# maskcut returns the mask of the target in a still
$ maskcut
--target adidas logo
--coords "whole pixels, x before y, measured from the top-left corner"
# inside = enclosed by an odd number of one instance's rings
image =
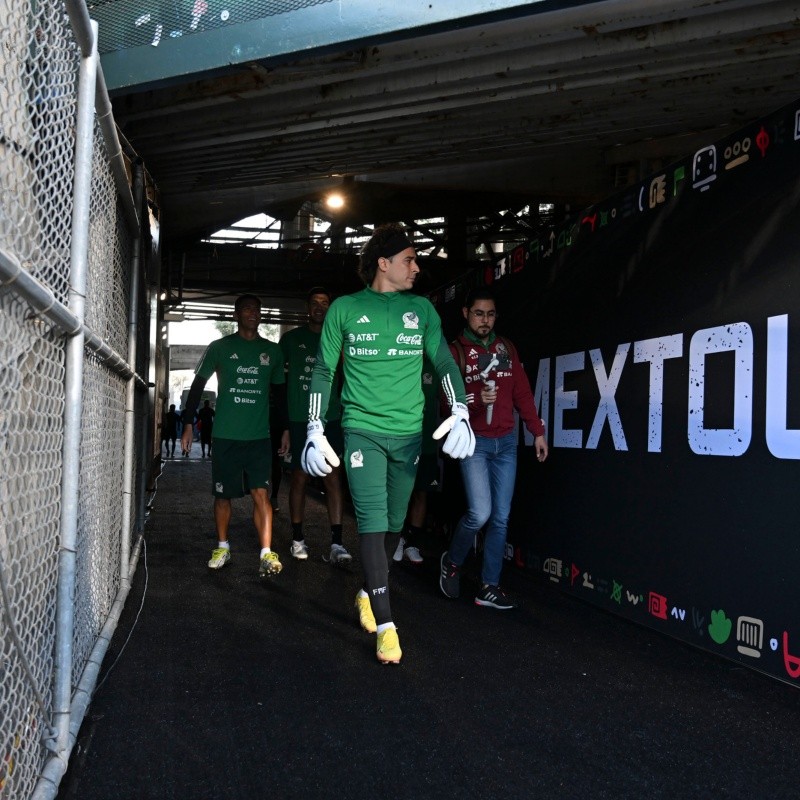
[[[307,349],[305,344],[303,343],[302,342],[299,346],[299,349]]]
[[[238,356],[236,353],[232,353],[230,357],[230,360],[238,360]]]
[[[361,324],[368,323],[370,322],[369,318],[365,315],[363,315],[357,320],[357,324]]]

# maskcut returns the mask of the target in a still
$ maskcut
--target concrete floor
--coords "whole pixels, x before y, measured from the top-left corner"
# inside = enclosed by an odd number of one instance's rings
[[[112,663],[129,634],[131,639],[91,705],[60,792],[60,800],[203,800],[207,798],[540,798],[796,798],[800,796],[800,691],[585,605],[540,582],[508,574],[505,584],[523,604],[516,612],[500,612],[474,607],[468,585],[458,601],[445,600],[438,591],[438,556],[444,543],[429,538],[420,567],[404,563],[391,572],[392,605],[404,652],[400,666],[381,666],[374,657],[374,638],[359,628],[352,602],[361,582],[358,559],[346,570],[323,562],[329,541],[323,499],[309,492],[306,531],[312,558],[302,563],[289,557],[288,480],[281,488],[273,543],[285,566],[279,577],[265,582],[257,576],[258,548],[250,520],[250,500],[236,502],[231,532],[232,561],[216,573],[205,566],[215,541],[211,513],[210,462],[194,457],[166,462],[146,532],[146,550],[104,668]],[[357,557],[356,528],[348,515],[344,542]]]

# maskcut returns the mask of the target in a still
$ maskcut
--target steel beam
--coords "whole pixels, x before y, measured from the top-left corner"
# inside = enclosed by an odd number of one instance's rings
[[[601,0],[535,0],[531,2],[508,0],[406,0],[402,3],[395,2],[312,0],[304,7],[279,13],[266,14],[268,4],[264,3],[264,16],[252,19],[253,11],[260,5],[252,0],[208,0],[205,11],[198,16],[195,10],[203,6],[185,4],[184,19],[175,9],[177,4],[118,0],[90,9],[99,26],[101,61],[109,90],[118,93],[182,77],[212,72],[238,64],[266,61],[304,52],[337,48],[367,40],[373,42],[417,32],[433,32],[493,20],[580,5],[590,5]]]

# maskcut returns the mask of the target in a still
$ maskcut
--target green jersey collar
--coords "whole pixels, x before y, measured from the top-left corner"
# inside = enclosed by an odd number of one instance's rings
[[[467,327],[463,331],[464,338],[482,347],[489,348],[496,339],[496,333],[492,330],[486,340],[486,344]]]

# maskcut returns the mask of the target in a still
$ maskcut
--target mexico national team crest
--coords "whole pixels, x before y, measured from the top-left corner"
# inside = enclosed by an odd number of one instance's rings
[[[350,454],[350,468],[358,468],[363,467],[363,454],[361,450],[357,450]]]
[[[419,328],[419,318],[415,311],[410,311],[403,314],[403,318],[404,329],[415,329],[415,330]]]
[[[270,356],[266,353],[261,353],[259,356],[260,365],[265,366],[270,366]]]
[[[498,341],[496,349],[496,354],[502,365],[503,363],[507,366],[510,360],[508,349],[502,341]]]

